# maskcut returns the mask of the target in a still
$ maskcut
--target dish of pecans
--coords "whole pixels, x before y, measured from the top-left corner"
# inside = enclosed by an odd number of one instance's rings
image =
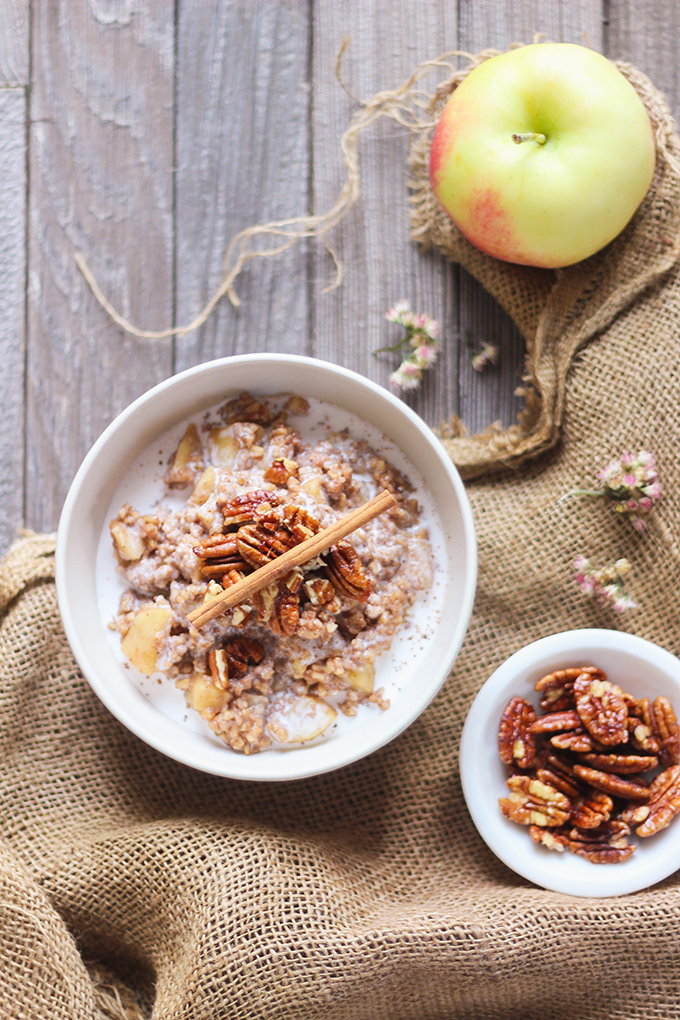
[[[547,674],[535,684],[543,714],[538,716],[533,706],[519,695],[512,698],[501,716],[498,738],[500,757],[509,770],[509,796],[498,799],[500,807],[507,819],[528,826],[530,837],[538,844],[561,853],[567,850],[595,864],[619,863],[631,856],[637,847],[627,841],[633,828],[638,837],[648,837],[667,827],[680,809],[680,728],[670,702],[664,697],[638,699],[611,682],[600,668],[589,666],[563,669]],[[653,778],[644,778],[642,774],[657,771]]]

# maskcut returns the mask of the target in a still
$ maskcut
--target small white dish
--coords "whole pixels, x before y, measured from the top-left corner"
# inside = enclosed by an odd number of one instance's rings
[[[67,496],[58,531],[56,562],[57,594],[66,634],[84,675],[109,710],[143,740],[174,759],[212,774],[252,780],[289,780],[327,772],[365,756],[397,736],[423,711],[442,685],[458,653],[469,622],[475,590],[477,563],[473,521],[462,481],[437,438],[417,415],[389,392],[351,371],[313,359],[284,355],[260,354],[227,358],[197,366],[158,385],[134,402],[109,426],[86,457]],[[380,714],[375,708],[351,726],[343,727],[318,743],[243,756],[226,747],[184,703],[183,694],[168,680],[155,690],[136,684],[102,612],[102,537],[108,530],[112,503],[136,464],[154,461],[157,478],[163,476],[159,440],[189,418],[246,390],[255,394],[294,393],[314,397],[360,418],[369,442],[377,430],[391,441],[412,468],[432,509],[432,523],[436,526],[439,561],[435,575],[437,613],[414,624],[408,640],[400,641],[399,660],[387,657],[386,671],[396,693],[388,709]],[[120,585],[111,551],[111,583]]]
[[[475,825],[487,845],[510,869],[545,889],[576,896],[607,897],[627,894],[646,888],[666,878],[680,867],[680,817],[654,836],[639,839],[633,834],[628,841],[639,844],[633,855],[620,864],[597,865],[568,852],[558,853],[533,843],[527,827],[508,820],[499,809],[498,799],[507,794],[507,771],[498,754],[498,733],[501,714],[513,695],[521,696],[538,708],[539,696],[533,688],[536,681],[549,672],[566,667],[593,665],[605,670],[610,681],[637,697],[667,696],[677,713],[680,709],[680,661],[665,649],[631,634],[608,630],[584,629],[558,633],[525,646],[505,661],[484,684],[471,707],[463,730],[460,752],[460,770],[464,795]]]

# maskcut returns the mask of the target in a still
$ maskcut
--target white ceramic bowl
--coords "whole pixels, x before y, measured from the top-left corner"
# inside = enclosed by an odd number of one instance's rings
[[[85,459],[67,496],[59,527],[56,560],[57,593],[66,634],[85,677],[110,711],[140,738],[171,757],[206,772],[243,779],[286,780],[323,773],[361,758],[394,738],[420,714],[441,687],[460,648],[469,621],[476,583],[476,548],[471,514],[462,481],[439,442],[416,414],[387,391],[355,373],[321,361],[285,355],[259,354],[228,358],[200,365],[165,381],[135,401],[104,432]],[[121,584],[111,555],[111,580],[101,580],[101,562],[112,504],[134,464],[150,458],[159,477],[158,438],[173,428],[181,435],[183,420],[244,391],[265,395],[288,392],[315,397],[353,414],[391,439],[419,474],[440,524],[435,600],[440,609],[422,626],[390,673],[390,651],[378,657],[378,682],[384,682],[386,669],[395,694],[386,712],[370,711],[367,717],[313,744],[243,756],[226,747],[197,715],[184,707],[183,695],[168,681],[169,689],[144,690],[134,683],[102,615],[102,584]]]
[[[639,839],[633,834],[629,839],[639,845],[632,856],[620,864],[596,865],[568,852],[558,853],[533,843],[525,826],[509,821],[501,812],[497,800],[507,794],[507,772],[499,757],[497,742],[500,716],[513,695],[521,696],[538,708],[539,696],[534,690],[534,683],[547,672],[572,666],[596,665],[606,672],[610,681],[637,697],[667,696],[677,713],[680,709],[680,660],[659,646],[633,635],[609,630],[581,629],[552,635],[526,646],[506,660],[485,683],[473,703],[463,729],[460,753],[461,777],[465,799],[477,829],[491,850],[514,871],[546,889],[578,896],[605,897],[636,892],[664,879],[680,867],[680,818],[652,837]]]

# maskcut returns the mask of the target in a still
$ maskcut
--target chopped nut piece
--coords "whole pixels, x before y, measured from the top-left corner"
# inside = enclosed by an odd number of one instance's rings
[[[273,483],[279,486],[285,486],[290,477],[298,477],[299,470],[297,462],[286,458],[277,458],[265,472],[263,476],[265,480]]]
[[[298,395],[292,395],[286,402],[283,409],[292,415],[299,416],[305,416],[309,413],[310,405],[306,399]]]
[[[208,656],[208,662],[214,686],[218,689],[223,690],[228,689],[229,683],[229,671],[226,652],[222,649],[211,650]]]

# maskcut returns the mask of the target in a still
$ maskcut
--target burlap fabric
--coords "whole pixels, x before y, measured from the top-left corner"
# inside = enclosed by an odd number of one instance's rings
[[[77,1020],[110,1017],[372,1020],[629,1020],[680,1016],[680,883],[676,874],[657,887],[624,898],[586,900],[546,892],[515,876],[488,851],[469,821],[458,780],[457,747],[463,720],[474,693],[501,660],[527,642],[562,629],[591,625],[627,629],[680,653],[677,604],[680,471],[677,454],[680,430],[677,141],[664,103],[642,77],[628,70],[655,120],[660,159],[653,190],[632,226],[605,253],[553,277],[492,262],[460,243],[437,213],[419,221],[420,237],[442,245],[480,278],[516,318],[527,338],[534,399],[525,422],[508,436],[452,442],[452,453],[475,472],[485,460],[497,467],[491,478],[469,485],[479,542],[479,588],[473,620],[455,670],[430,708],[403,736],[368,759],[328,776],[284,785],[254,785],[213,778],[180,766],[145,746],[107,713],[81,677],[62,633],[53,586],[52,540],[25,536],[11,551],[0,570],[1,836],[0,849],[0,1017]],[[595,472],[611,455],[645,447],[656,453],[666,496],[642,536],[595,500],[556,501],[567,489],[593,485]],[[640,608],[618,618],[581,597],[571,581],[570,561],[579,551],[600,562],[625,554],[635,567],[629,587]],[[497,465],[539,451],[540,455],[512,470]]]

